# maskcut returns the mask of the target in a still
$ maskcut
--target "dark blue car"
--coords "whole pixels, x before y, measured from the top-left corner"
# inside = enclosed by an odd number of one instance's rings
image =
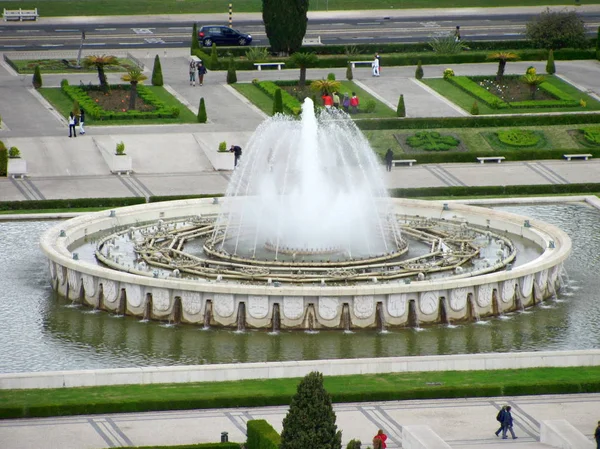
[[[251,35],[242,33],[237,30],[225,26],[217,25],[205,25],[198,29],[198,40],[200,44],[206,47],[210,47],[213,43],[217,45],[232,46],[238,45],[243,46],[250,45],[252,39]]]

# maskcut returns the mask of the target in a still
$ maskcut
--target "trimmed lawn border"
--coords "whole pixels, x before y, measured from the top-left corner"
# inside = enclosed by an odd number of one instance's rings
[[[295,391],[299,378],[286,379],[252,380],[232,382],[215,382],[180,384],[138,385],[30,390],[0,390],[0,419],[16,418],[77,415],[82,414],[117,413],[149,411],[288,405]],[[506,370],[457,371],[400,373],[372,375],[330,376],[325,378],[325,387],[336,403],[354,402],[475,397],[492,397],[549,394],[589,393],[600,391],[600,366],[587,367],[514,369]]]
[[[178,117],[170,118],[127,119],[95,120],[90,116],[86,118],[86,126],[144,125],[163,124],[177,124],[198,123],[196,115],[184,105],[181,103],[162,86],[155,86],[145,85],[144,87],[151,91],[154,95],[168,107],[175,107],[179,108],[180,112]],[[63,117],[67,117],[73,106],[73,100],[60,88],[47,88],[41,87],[38,91]]]

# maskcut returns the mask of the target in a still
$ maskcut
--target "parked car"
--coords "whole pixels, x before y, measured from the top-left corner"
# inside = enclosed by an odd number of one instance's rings
[[[238,45],[243,46],[250,45],[252,41],[252,36],[226,26],[214,25],[206,25],[199,28],[198,33],[198,40],[200,44],[206,47],[210,47],[213,43],[217,45],[224,45],[231,46]]]

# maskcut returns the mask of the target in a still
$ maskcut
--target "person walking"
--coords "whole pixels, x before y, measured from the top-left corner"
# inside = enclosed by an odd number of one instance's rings
[[[324,108],[325,106],[326,110],[330,110],[332,108],[333,104],[333,97],[327,92],[325,92],[322,97]]]
[[[207,69],[202,60],[201,59],[198,63],[197,67],[198,75],[198,82],[200,86],[203,86],[203,82],[205,74],[207,73]]]
[[[507,439],[507,431],[510,431],[513,440],[519,438],[515,434],[513,430],[513,420],[511,412],[511,406],[506,406],[504,414],[502,418],[502,439]]]
[[[379,64],[378,63],[379,73],[381,73],[381,58],[378,52],[375,53],[375,58],[377,59]]]
[[[461,41],[460,26],[457,25],[455,30],[454,35],[455,42],[459,42]]]
[[[352,96],[350,99],[350,103],[351,113],[357,113],[358,111],[359,103],[359,99],[354,91],[353,93],[352,91]]]
[[[190,85],[195,86],[196,78],[196,64],[194,61],[190,61],[189,66],[189,77]]]
[[[85,117],[85,113],[83,109],[80,109],[79,122],[79,129],[80,135],[86,134],[85,133],[84,125]]]
[[[69,138],[73,137],[77,137],[76,132],[76,127],[75,129],[76,122],[75,117],[73,112],[71,111],[68,119],[69,131]]]
[[[503,429],[503,424],[502,424],[505,412],[507,406],[505,405],[504,405],[497,414],[496,419],[500,424],[500,426],[496,432],[495,433],[496,436],[499,436],[500,433]]]
[[[386,153],[385,156],[386,166],[386,170],[389,172],[391,172],[392,166],[393,156],[394,158],[393,152],[391,148],[389,148]]]
[[[340,98],[338,92],[334,92],[332,96],[333,103],[333,107],[337,109],[340,109]]]
[[[379,77],[380,76],[379,67],[379,59],[376,55],[372,63],[372,68],[373,76]]]
[[[598,421],[598,424],[596,430],[595,428],[595,432],[594,437],[597,445],[597,449],[600,449],[600,421]]]
[[[383,431],[382,429],[379,429],[376,435],[373,439],[373,445],[375,448],[376,444],[380,449],[386,449],[387,445],[386,444],[387,436]]]
[[[348,94],[346,93],[345,92],[343,98],[342,102],[342,106],[345,112],[347,113],[349,112],[350,102],[350,98]]]
[[[234,153],[234,170],[237,166],[240,158],[241,158],[242,152],[242,148],[239,146],[235,145],[231,145],[230,152]]]

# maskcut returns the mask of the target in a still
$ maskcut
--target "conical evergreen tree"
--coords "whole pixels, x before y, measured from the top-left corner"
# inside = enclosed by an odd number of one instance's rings
[[[229,61],[229,64],[227,74],[227,84],[233,84],[237,82],[237,76],[235,67],[235,63],[233,57],[231,57]]]
[[[324,388],[322,373],[312,372],[301,381],[293,398],[288,413],[283,421],[283,428],[279,449],[341,449],[341,432],[337,432],[336,416],[333,410],[330,395]]]
[[[155,57],[153,69],[152,73],[151,82],[153,86],[163,86],[163,78],[161,65],[159,56],[158,53]]]
[[[278,113],[283,113],[283,107],[282,92],[280,88],[278,88],[275,92],[274,99],[272,115],[274,115]]]
[[[217,70],[218,66],[218,55],[217,48],[216,44],[213,43],[211,49],[211,56],[210,61],[211,67],[208,67],[212,70]]]
[[[80,113],[80,107],[78,101],[79,100],[74,100],[73,103],[72,111],[75,117],[78,117]]]
[[[349,63],[347,64],[346,77],[348,81],[351,81],[353,78],[353,73],[351,63]]]
[[[552,75],[557,72],[556,71],[554,59],[553,50],[550,50],[548,56],[546,67],[546,73]]]
[[[198,37],[197,24],[195,23],[194,22],[193,27],[191,45],[191,54],[194,54],[194,50],[196,50],[200,48],[199,42],[198,41]]]
[[[405,104],[403,94],[401,94],[399,100],[397,108],[397,117],[405,117],[406,115]]]
[[[198,112],[197,119],[199,123],[206,123],[207,121],[207,115],[204,98],[202,97],[200,100],[199,108]]]
[[[479,107],[477,101],[474,101],[474,102],[472,106],[470,111],[471,115],[479,115]]]
[[[596,51],[596,58],[599,59],[600,59],[600,27],[599,25],[597,32]]]
[[[417,66],[415,73],[415,78],[419,80],[423,78],[424,74],[423,69],[421,64],[421,60],[419,60]]]
[[[39,65],[35,65],[32,83],[34,88],[38,89],[42,87],[42,78],[40,69]]]

